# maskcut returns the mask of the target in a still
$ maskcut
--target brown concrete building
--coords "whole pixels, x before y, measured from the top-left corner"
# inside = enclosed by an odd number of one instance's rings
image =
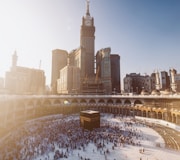
[[[16,51],[12,57],[12,66],[10,70],[11,71],[6,72],[5,83],[5,88],[8,93],[13,94],[44,94],[45,90],[45,78],[44,71],[39,69],[34,69],[25,67],[17,66],[17,56]]]

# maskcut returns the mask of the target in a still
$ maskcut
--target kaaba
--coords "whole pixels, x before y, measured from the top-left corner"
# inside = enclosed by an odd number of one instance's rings
[[[93,130],[93,128],[100,128],[100,115],[99,111],[87,110],[83,111],[81,111],[80,114],[80,126],[85,129],[89,130]]]

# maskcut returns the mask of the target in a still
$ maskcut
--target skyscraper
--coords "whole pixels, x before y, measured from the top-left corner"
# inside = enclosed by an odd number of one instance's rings
[[[80,47],[73,50],[68,54],[67,52],[60,50],[54,50],[52,61],[52,85],[51,83],[53,93],[57,93],[55,91],[60,94],[67,93],[67,94],[72,93],[74,89],[77,93],[88,94],[101,94],[105,93],[110,94],[112,93],[112,86],[118,93],[120,90],[120,59],[118,55],[111,56],[110,52],[110,48],[105,48],[98,51],[99,55],[96,55],[96,73],[95,70],[95,33],[94,18],[90,15],[89,8],[89,0],[86,0],[86,13],[82,18],[82,22],[80,32]],[[69,63],[67,66],[67,57]],[[112,78],[116,78],[113,81]],[[113,72],[113,74],[110,73]],[[112,62],[111,60],[112,57]],[[58,81],[58,86],[57,84]],[[112,85],[113,82],[113,87]]]
[[[121,85],[120,78],[120,56],[117,54],[112,54],[111,56],[110,54],[111,64],[111,73],[112,89],[113,91],[119,93],[121,92],[121,88],[120,83]]]
[[[162,90],[169,89],[170,89],[170,80],[168,74],[169,73],[165,71],[161,71],[161,78],[162,86]]]
[[[60,74],[60,70],[63,68],[67,65],[67,62],[68,52],[64,50],[56,49],[52,51],[52,65],[51,80],[51,85],[52,93],[55,94],[57,93],[57,79],[59,78]]]
[[[104,90],[105,93],[107,94],[111,94],[112,92],[112,88],[111,71],[111,62],[110,55],[111,49],[109,48],[106,48],[99,50],[96,55],[96,63],[97,73],[96,73],[97,75],[101,80],[103,84]]]
[[[82,59],[85,65],[84,72],[80,73],[83,75],[90,78],[94,77],[94,53],[95,35],[94,18],[90,16],[89,7],[89,1],[85,1],[87,2],[86,15],[82,17],[82,22],[80,36],[80,46],[85,49],[85,54],[82,58],[84,59]]]

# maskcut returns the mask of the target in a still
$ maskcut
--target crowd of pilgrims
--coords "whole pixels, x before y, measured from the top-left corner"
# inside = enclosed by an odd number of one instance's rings
[[[63,115],[54,116],[43,118],[36,120],[28,122],[24,125],[19,128],[15,131],[11,132],[9,136],[1,142],[0,149],[0,159],[7,160],[56,160],[65,159],[74,154],[72,151],[79,150],[78,154],[79,160],[89,160],[92,158],[84,157],[80,154],[87,149],[86,148],[90,143],[94,144],[95,148],[92,152],[98,152],[103,155],[104,154],[105,159],[108,154],[118,146],[135,145],[140,146],[140,140],[142,137],[142,132],[136,128],[130,120],[126,121],[120,117],[117,118],[123,123],[112,122],[105,119],[101,117],[101,127],[91,131],[85,130],[80,127],[80,123],[78,115],[71,115],[67,116]],[[52,157],[50,156],[50,152],[54,156]],[[110,149],[109,144],[112,144]]]

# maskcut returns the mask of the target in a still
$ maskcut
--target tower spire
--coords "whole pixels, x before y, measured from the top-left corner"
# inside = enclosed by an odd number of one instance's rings
[[[12,56],[12,67],[16,67],[17,63],[17,60],[18,58],[16,50],[15,50],[13,55]]]
[[[86,4],[87,6],[86,11],[86,15],[90,16],[89,7],[90,0],[86,0]]]

